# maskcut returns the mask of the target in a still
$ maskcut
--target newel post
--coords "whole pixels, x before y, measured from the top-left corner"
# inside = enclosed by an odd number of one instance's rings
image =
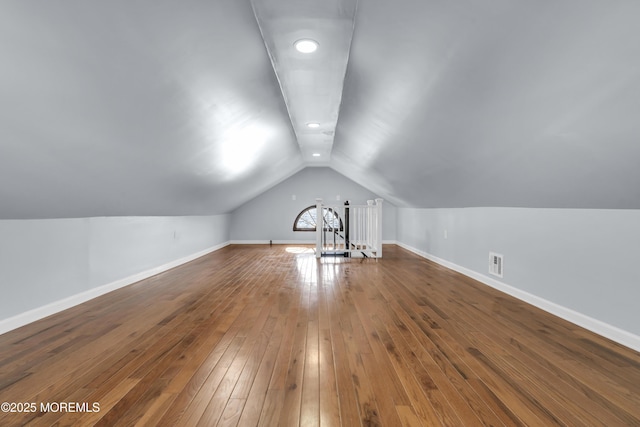
[[[377,257],[382,259],[382,205],[383,199],[379,198],[375,199],[376,205],[376,229],[377,251]]]
[[[321,258],[322,250],[322,233],[324,226],[324,215],[322,205],[322,199],[317,197],[316,202],[316,258]]]

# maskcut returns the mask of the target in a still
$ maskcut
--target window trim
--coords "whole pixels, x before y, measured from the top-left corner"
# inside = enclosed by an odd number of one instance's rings
[[[316,227],[310,228],[302,228],[297,226],[300,219],[303,215],[312,210],[317,210],[317,205],[312,205],[303,209],[296,217],[293,224],[293,231],[314,232],[317,230],[317,211],[316,214]],[[344,225],[342,219],[335,210],[330,210],[333,212],[334,216],[339,222],[339,230],[337,228],[325,227],[322,231],[330,231],[334,230],[340,231],[344,231]],[[329,208],[321,208],[325,211],[329,211]],[[324,220],[325,216],[323,213],[323,223],[327,222]]]

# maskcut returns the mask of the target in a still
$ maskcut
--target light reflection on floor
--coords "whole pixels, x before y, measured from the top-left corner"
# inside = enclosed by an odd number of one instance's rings
[[[294,254],[307,254],[312,253],[310,254],[315,254],[315,252],[314,248],[309,247],[295,246],[293,247],[288,247],[286,248],[286,252]]]
[[[305,284],[319,285],[333,285],[336,280],[338,272],[338,264],[344,263],[350,259],[343,257],[323,257],[318,260],[315,256],[315,248],[299,246],[286,247],[286,251],[295,255],[296,268],[300,277]]]

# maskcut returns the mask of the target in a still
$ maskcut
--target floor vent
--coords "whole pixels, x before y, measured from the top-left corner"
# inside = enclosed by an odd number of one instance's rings
[[[503,277],[503,255],[498,254],[496,253],[490,252],[489,257],[489,273],[493,275],[497,276],[501,278]]]

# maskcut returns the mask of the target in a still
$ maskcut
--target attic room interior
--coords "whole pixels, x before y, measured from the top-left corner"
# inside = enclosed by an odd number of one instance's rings
[[[378,0],[310,0],[64,1],[2,0],[0,14],[0,426],[124,425],[211,426],[453,426],[640,425],[640,138],[640,2],[617,0],[502,1]]]

